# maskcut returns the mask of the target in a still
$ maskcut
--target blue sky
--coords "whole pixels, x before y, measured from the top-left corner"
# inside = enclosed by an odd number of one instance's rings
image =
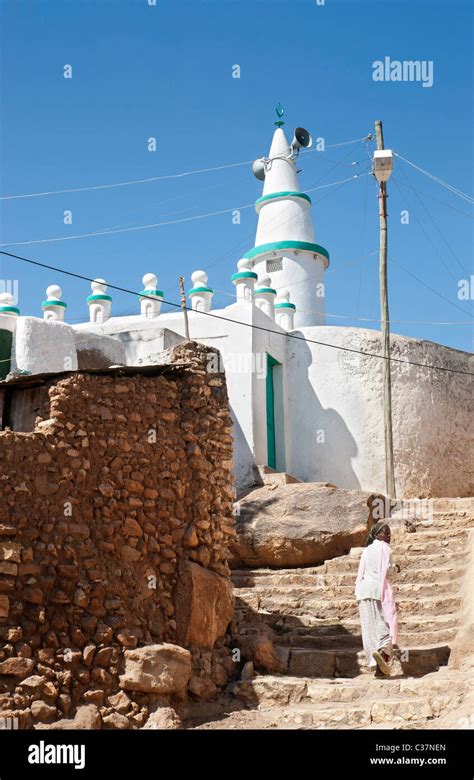
[[[302,124],[331,145],[362,137],[373,130],[375,118],[384,120],[385,145],[464,192],[472,194],[472,4],[453,2],[344,2],[329,0],[321,7],[314,0],[206,1],[157,0],[156,8],[144,0],[2,0],[1,175],[1,196],[85,187],[163,175],[251,160],[268,152],[278,100],[285,106],[285,131]],[[256,217],[253,207],[241,211],[241,224],[233,224],[231,213],[149,229],[58,242],[19,245],[15,242],[70,236],[109,228],[178,220],[253,203],[262,191],[247,165],[202,174],[132,186],[1,202],[1,243],[13,243],[6,250],[139,291],[143,273],[154,271],[168,300],[179,301],[177,277],[185,274],[189,288],[191,271],[204,267],[215,290],[233,293],[230,277],[240,256],[254,244]],[[389,284],[392,331],[468,350],[473,349],[472,301],[458,300],[458,281],[473,275],[471,205],[398,159],[389,186]],[[326,306],[329,324],[379,326],[360,318],[379,318],[378,275],[378,224],[376,190],[372,177],[364,177],[312,193],[316,240],[330,251],[331,265],[326,277]],[[59,282],[68,305],[68,321],[86,320],[89,284],[8,259],[1,259],[0,279],[18,279],[20,312],[39,316],[46,285]],[[358,143],[300,156],[302,190],[334,182],[367,171],[373,144]],[[432,60],[435,82],[430,89],[417,82],[374,82],[371,63],[387,56],[394,60]],[[113,314],[138,312],[136,299],[114,291]],[[215,308],[231,303],[229,295],[215,293]],[[65,64],[73,65],[72,80],[62,77]],[[157,152],[146,149],[149,137],[157,138]],[[72,210],[73,225],[63,224],[65,210]],[[401,224],[400,213],[408,208],[410,224]],[[232,66],[240,65],[241,79],[232,79]]]

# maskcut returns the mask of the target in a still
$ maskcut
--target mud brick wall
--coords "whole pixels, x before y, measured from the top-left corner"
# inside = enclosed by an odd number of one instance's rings
[[[157,375],[75,372],[46,381],[40,392],[39,413],[33,433],[0,431],[0,710],[28,708],[33,699],[20,682],[26,677],[44,675],[41,699],[64,714],[80,701],[103,703],[102,692],[117,690],[123,649],[164,641],[180,644],[177,632],[180,619],[176,589],[181,567],[193,562],[214,575],[213,582],[229,584],[228,543],[235,533],[233,523],[232,431],[224,375],[207,371],[209,348],[191,342],[172,349],[173,366],[156,367]],[[211,667],[209,649],[203,652]],[[226,678],[221,668],[216,678]]]

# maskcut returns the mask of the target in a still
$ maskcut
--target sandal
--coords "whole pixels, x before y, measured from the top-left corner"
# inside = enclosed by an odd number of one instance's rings
[[[378,667],[382,673],[386,676],[390,676],[390,667],[388,662],[389,658],[382,650],[374,651],[372,654],[373,659],[376,661]]]

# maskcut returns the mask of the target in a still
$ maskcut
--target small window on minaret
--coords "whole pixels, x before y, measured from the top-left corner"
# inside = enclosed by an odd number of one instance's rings
[[[266,264],[266,272],[268,273],[272,273],[277,271],[281,271],[283,266],[283,262],[282,258],[277,258],[279,259],[272,260],[268,260]]]

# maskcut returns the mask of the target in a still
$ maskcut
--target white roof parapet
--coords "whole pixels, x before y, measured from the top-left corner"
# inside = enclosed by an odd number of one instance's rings
[[[155,318],[160,315],[162,300],[163,302],[164,293],[157,288],[158,284],[158,277],[152,273],[148,273],[143,276],[142,281],[144,288],[139,294],[140,306],[142,316],[148,318]]]
[[[237,263],[237,273],[234,273],[231,278],[233,283],[236,287],[236,297],[238,302],[246,302],[253,303],[253,292],[255,284],[258,279],[257,273],[252,270],[252,260],[247,258],[241,258]]]
[[[205,271],[201,270],[196,270],[191,276],[193,287],[187,292],[191,300],[192,309],[209,312],[211,309],[212,299],[214,294],[214,290],[207,286],[208,277]]]
[[[96,278],[91,284],[92,294],[87,299],[89,310],[90,322],[95,323],[103,323],[109,319],[111,311],[112,301],[112,297],[106,294],[107,288],[107,284],[104,279]]]
[[[60,300],[62,297],[62,290],[60,286],[56,285],[49,285],[46,290],[46,299],[42,302],[41,307],[43,311],[43,318],[46,320],[53,320],[64,321],[67,304]]]
[[[258,283],[254,293],[255,305],[271,318],[274,319],[275,316],[274,305],[275,298],[277,294],[276,290],[271,285],[271,279],[267,274],[258,278]]]
[[[295,304],[290,302],[290,292],[286,289],[282,289],[278,294],[275,303],[275,319],[278,325],[288,331],[294,330],[294,319],[296,308]]]

